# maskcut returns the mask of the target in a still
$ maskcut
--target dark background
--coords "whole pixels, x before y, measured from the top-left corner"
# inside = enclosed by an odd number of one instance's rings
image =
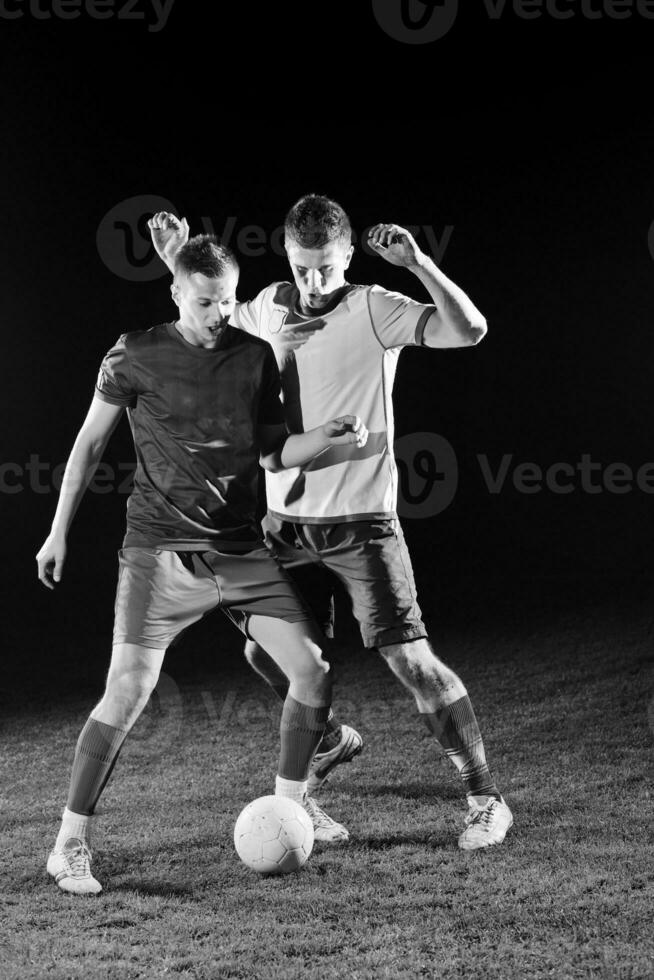
[[[37,683],[34,667],[65,662],[66,650],[103,660],[109,651],[116,560],[124,525],[125,494],[87,494],[73,527],[64,581],[53,595],[38,584],[34,556],[47,535],[56,504],[51,469],[65,460],[91,399],[99,361],[119,334],[173,317],[167,276],[148,280],[146,241],[101,221],[113,208],[134,197],[162,195],[198,229],[208,216],[220,232],[228,218],[236,220],[234,237],[247,224],[273,232],[294,200],[310,190],[331,194],[347,208],[357,232],[379,220],[454,229],[441,268],[470,294],[489,320],[490,334],[477,349],[451,352],[403,351],[395,386],[396,433],[438,432],[456,452],[460,482],[454,502],[440,515],[404,521],[425,613],[432,628],[484,606],[486,615],[528,619],[535,602],[610,603],[626,593],[647,591],[652,570],[653,495],[641,491],[586,493],[578,476],[573,494],[517,493],[508,477],[500,494],[488,493],[476,457],[485,453],[495,471],[506,453],[517,463],[578,463],[585,452],[603,466],[623,462],[635,469],[654,459],[651,396],[653,260],[647,237],[654,218],[653,135],[649,76],[654,19],[589,19],[573,1],[574,18],[522,20],[508,6],[499,20],[488,17],[482,2],[467,2],[448,35],[427,45],[399,43],[381,30],[368,3],[234,5],[176,0],[166,28],[153,34],[144,21],[38,19],[24,3],[22,19],[0,19],[3,106],[2,171],[3,259],[2,460],[22,467],[6,478],[17,490],[0,494],[4,547],[1,578],[7,662],[23,664],[28,685]],[[426,299],[414,277],[358,250],[350,271],[350,281],[375,282]],[[286,274],[285,260],[268,250],[259,257],[242,257],[241,299]],[[105,458],[114,466],[134,458],[126,421],[113,438]],[[106,249],[125,255],[127,234],[135,247],[134,282],[107,265]],[[25,468],[33,455],[46,465],[37,490]],[[221,642],[238,648],[238,635],[219,623]]]

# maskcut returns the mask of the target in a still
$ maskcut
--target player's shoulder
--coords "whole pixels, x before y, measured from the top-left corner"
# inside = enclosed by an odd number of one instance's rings
[[[378,284],[373,284],[366,287],[367,295],[374,300],[379,300],[383,301],[386,298],[396,299],[399,298],[408,298],[401,293],[395,290],[392,290]]]
[[[369,314],[375,325],[390,316],[394,318],[412,311],[420,311],[424,309],[433,309],[433,305],[416,300],[398,291],[375,284],[368,287],[366,295]]]
[[[138,329],[121,334],[115,346],[124,348],[130,352],[137,352],[159,344],[170,336],[170,324],[166,323],[162,323],[148,328]]]
[[[268,341],[256,335],[229,324],[226,328],[227,332],[226,344],[224,346],[248,348],[252,350],[259,349],[263,355],[272,350]]]
[[[402,298],[402,294],[388,289],[378,284],[348,284],[339,306],[345,304],[351,309],[354,307],[367,305],[369,306],[379,303],[383,303],[385,299],[389,298],[393,299]]]

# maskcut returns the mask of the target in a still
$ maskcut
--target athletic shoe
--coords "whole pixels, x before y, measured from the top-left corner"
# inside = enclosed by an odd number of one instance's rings
[[[468,800],[469,804],[469,813],[465,818],[466,828],[460,836],[458,842],[460,849],[471,850],[482,848],[501,843],[513,823],[513,816],[503,798],[469,796]]]
[[[90,866],[92,854],[86,842],[78,838],[71,838],[66,841],[63,850],[53,850],[48,857],[47,866],[47,871],[55,880],[60,889],[70,893],[81,894],[99,894],[102,890],[102,885],[91,875]]]
[[[345,827],[335,821],[324,812],[318,805],[315,800],[307,795],[304,800],[303,807],[310,817],[312,821],[314,829],[314,839],[317,841],[335,843],[342,843],[349,840],[349,833]]]
[[[315,755],[311,765],[308,781],[308,789],[309,793],[315,792],[327,779],[330,774],[338,765],[350,761],[361,752],[363,745],[362,737],[352,728],[344,724],[341,727],[341,737],[339,743],[334,749]]]

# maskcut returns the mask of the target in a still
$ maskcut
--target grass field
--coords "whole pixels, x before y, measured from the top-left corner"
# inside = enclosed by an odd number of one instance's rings
[[[625,978],[654,978],[652,783],[652,607],[650,597],[634,595],[619,602],[524,601],[512,594],[498,603],[451,611],[432,634],[443,656],[464,678],[477,709],[489,757],[516,821],[504,844],[485,852],[463,853],[455,845],[465,811],[458,778],[416,718],[411,703],[374,654],[358,650],[354,639],[338,654],[335,709],[365,735],[366,751],[318,797],[327,810],[350,827],[351,843],[341,847],[317,846],[304,870],[284,878],[260,878],[240,864],[232,848],[232,825],[244,803],[271,790],[276,764],[278,704],[240,662],[238,633],[203,623],[170,652],[161,688],[131,734],[102,802],[94,839],[94,869],[106,889],[98,898],[77,899],[60,892],[45,874],[45,861],[63,806],[75,740],[102,683],[102,659],[90,664],[80,637],[74,637],[35,674],[17,657],[4,682],[1,786],[4,853],[0,905],[0,977],[4,980],[43,978],[316,978]],[[37,643],[40,626],[35,623],[22,634],[22,643]],[[211,628],[219,630],[221,655],[210,650]]]

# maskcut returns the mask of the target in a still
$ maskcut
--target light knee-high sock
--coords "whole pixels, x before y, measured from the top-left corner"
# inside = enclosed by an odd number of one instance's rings
[[[321,740],[329,712],[329,706],[315,707],[298,702],[289,694],[285,700],[280,726],[281,746],[278,775],[286,780],[303,781],[307,779],[311,762],[317,747]]]
[[[433,713],[425,713],[421,715],[429,729],[439,742],[461,775],[467,795],[500,797],[500,793],[487,765],[482,737],[470,699],[467,695]]]
[[[128,731],[121,730],[90,717],[87,721],[79,737],[73,764],[67,805],[67,809],[78,815],[92,815],[98,800],[110,776]]]

